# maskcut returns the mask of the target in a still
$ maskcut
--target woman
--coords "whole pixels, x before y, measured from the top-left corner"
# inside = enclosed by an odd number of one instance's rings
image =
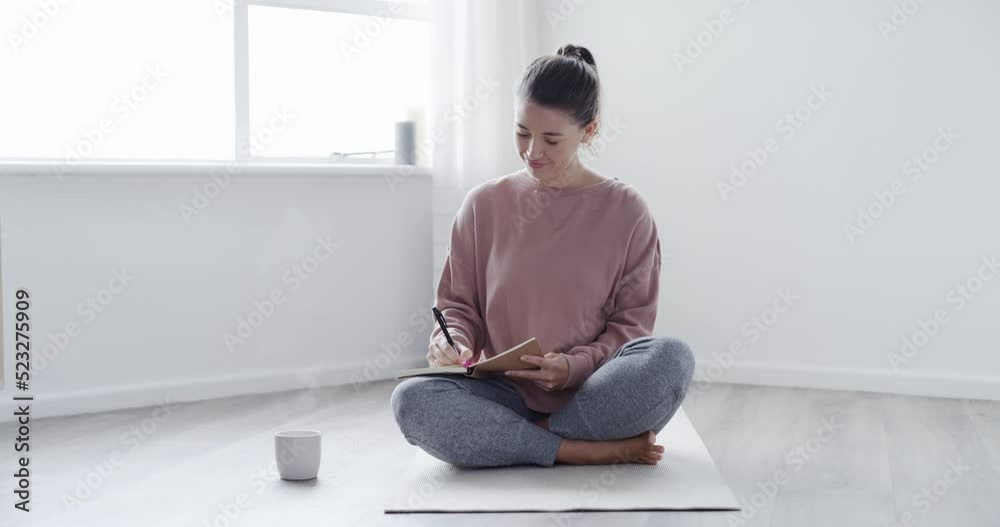
[[[442,311],[458,351],[450,347],[438,326],[432,332],[427,358],[432,367],[491,357],[534,336],[548,354],[524,359],[536,367],[481,379],[449,375],[408,378],[396,386],[390,401],[398,424],[408,442],[451,464],[468,467],[571,464],[658,463],[664,450],[654,439],[675,413],[686,393],[695,363],[684,341],[650,336],[656,316],[661,252],[655,222],[643,199],[634,188],[583,166],[578,155],[579,144],[589,144],[596,135],[599,119],[600,86],[593,57],[587,49],[566,44],[555,55],[539,57],[528,66],[520,82],[515,105],[515,142],[526,169],[484,182],[469,191],[454,221],[447,260],[437,290],[437,307]]]

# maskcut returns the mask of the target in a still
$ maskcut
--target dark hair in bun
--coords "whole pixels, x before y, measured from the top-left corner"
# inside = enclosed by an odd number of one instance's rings
[[[588,64],[596,70],[596,63],[591,53],[588,49],[570,44],[565,44],[557,50],[557,55],[574,58],[578,58]]]
[[[567,44],[560,47],[555,55],[548,55],[537,58],[526,68],[517,91],[518,97],[532,101],[543,106],[559,109],[569,113],[578,125],[583,126],[600,117],[600,84],[593,55],[588,49],[571,44]]]

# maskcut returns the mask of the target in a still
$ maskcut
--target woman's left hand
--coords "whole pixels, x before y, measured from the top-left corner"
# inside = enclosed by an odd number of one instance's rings
[[[541,369],[519,370],[509,370],[505,372],[506,376],[532,380],[537,385],[547,391],[556,390],[565,383],[569,375],[569,360],[559,353],[549,352],[542,356],[524,355],[520,358],[523,361],[537,366]]]

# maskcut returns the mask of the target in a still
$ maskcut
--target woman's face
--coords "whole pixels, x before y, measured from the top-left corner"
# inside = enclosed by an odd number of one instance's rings
[[[577,152],[580,144],[591,137],[597,124],[593,122],[584,127],[577,125],[567,113],[561,110],[550,108],[519,98],[515,104],[515,141],[519,155],[527,167],[529,173],[540,180],[551,182],[556,181],[561,177],[572,177],[578,164]]]

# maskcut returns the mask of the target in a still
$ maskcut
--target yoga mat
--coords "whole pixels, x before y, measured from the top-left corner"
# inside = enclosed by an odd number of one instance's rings
[[[715,465],[704,443],[692,425],[682,407],[657,436],[657,443],[665,447],[664,457],[657,465],[623,464],[585,466],[556,464],[553,468],[531,465],[490,468],[463,468],[441,461],[418,448],[394,491],[389,493],[384,509],[386,513],[461,512],[543,512],[661,510],[740,510],[739,503]]]

